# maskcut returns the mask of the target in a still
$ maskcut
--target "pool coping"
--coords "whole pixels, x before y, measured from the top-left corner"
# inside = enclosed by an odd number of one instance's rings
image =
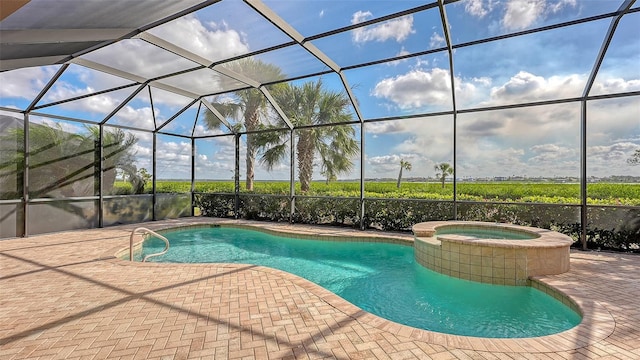
[[[533,248],[554,248],[570,246],[573,242],[572,238],[564,234],[551,230],[540,228],[508,224],[473,221],[431,221],[415,224],[412,228],[415,237],[423,241],[429,241],[425,239],[435,238],[437,230],[442,227],[460,227],[466,229],[475,229],[498,228],[504,231],[518,233],[524,233],[535,235],[535,238],[514,240],[510,239],[478,239],[470,236],[451,234],[439,235],[450,242],[463,243],[471,240],[476,243],[482,246],[492,247]]]
[[[603,305],[588,298],[571,284],[564,282],[560,283],[554,282],[553,276],[532,277],[530,285],[562,301],[563,297],[572,301],[566,305],[575,304],[583,319],[577,326],[556,334],[530,338],[489,338],[455,335],[420,329],[397,323],[367,312],[328,290],[306,279],[284,271],[263,266],[257,266],[253,269],[287,280],[317,296],[332,307],[359,322],[396,335],[452,348],[480,351],[502,351],[518,353],[542,353],[573,350],[594,344],[610,336],[614,331],[616,325],[613,316]],[[203,219],[192,223],[168,224],[153,228],[154,232],[186,228],[208,227],[214,225],[247,228],[294,237],[301,236],[308,239],[338,241],[354,237],[359,241],[389,242],[408,245],[413,243],[413,234],[375,233],[346,228],[313,227],[308,225],[281,223],[268,223],[244,220]],[[238,269],[248,264],[231,264],[223,263],[201,264],[152,263],[129,262],[115,256],[123,251],[128,251],[128,247],[117,246],[106,251],[101,259],[122,266],[144,267],[148,266],[177,268],[187,266],[211,266]]]

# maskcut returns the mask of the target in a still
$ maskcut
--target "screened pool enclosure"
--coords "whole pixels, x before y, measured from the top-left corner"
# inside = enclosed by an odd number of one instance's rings
[[[407,232],[415,222],[451,219],[505,222],[553,228],[598,246],[636,250],[640,239],[640,5],[633,1],[538,0],[534,1],[300,1],[285,0],[159,1],[73,1],[19,0],[2,4],[0,63],[0,239],[65,230],[91,228],[197,215],[345,226]]]

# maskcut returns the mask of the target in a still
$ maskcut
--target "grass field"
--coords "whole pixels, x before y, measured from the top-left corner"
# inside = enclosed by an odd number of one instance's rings
[[[530,202],[539,203],[580,204],[580,184],[519,182],[482,182],[474,183],[462,182],[457,184],[458,200],[482,201]],[[374,198],[399,198],[445,200],[453,200],[453,185],[449,183],[443,188],[440,183],[428,183],[406,182],[398,189],[395,182],[365,182],[365,197]],[[625,184],[613,183],[592,183],[587,186],[588,203],[596,205],[625,205],[640,206],[640,184],[629,183]],[[333,182],[329,184],[322,182],[313,182],[310,191],[304,195],[347,197],[360,197],[360,184],[356,182]],[[288,182],[269,181],[271,182],[256,181],[252,193],[288,195],[290,190]],[[211,192],[234,193],[234,181],[203,181],[196,183],[196,192]],[[184,193],[190,191],[191,184],[187,181],[178,181],[158,180],[157,185],[157,193]],[[117,182],[115,186],[116,193],[129,193],[131,185],[125,182]],[[246,192],[245,183],[240,182],[240,192]],[[301,194],[299,184],[296,183],[296,194]],[[152,190],[147,186],[147,193]]]

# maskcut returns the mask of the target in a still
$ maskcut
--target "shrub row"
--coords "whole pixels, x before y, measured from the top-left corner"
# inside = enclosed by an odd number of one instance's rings
[[[360,202],[358,198],[340,198],[296,197],[292,221],[296,223],[345,226],[359,228],[361,223],[368,229],[409,232],[414,224],[425,221],[444,220],[454,219],[453,202],[441,201],[400,200],[380,199],[364,199],[364,218],[360,217]],[[458,203],[458,220],[497,222],[544,228],[561,232],[570,236],[576,241],[575,246],[580,248],[580,207],[572,205],[471,203]],[[640,209],[608,207],[590,207],[587,216],[587,244],[589,248],[596,249],[640,252]],[[235,213],[235,195],[197,194],[195,206],[199,207],[203,216],[222,217],[236,217],[245,219],[284,222],[290,221],[290,202],[287,196],[239,195],[238,214]]]

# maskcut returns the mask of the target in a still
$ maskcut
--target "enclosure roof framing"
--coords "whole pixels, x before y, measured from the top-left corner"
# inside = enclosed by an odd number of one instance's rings
[[[343,93],[349,100],[352,120],[361,124],[383,120],[408,119],[534,105],[555,104],[601,96],[635,95],[639,89],[625,89],[614,94],[592,93],[620,23],[640,12],[635,0],[613,0],[609,2],[544,3],[531,11],[537,18],[509,18],[524,14],[510,11],[510,3],[500,4],[504,12],[500,13],[491,7],[458,0],[437,0],[424,3],[416,0],[370,2],[359,0],[342,3],[327,3],[320,1],[289,2],[281,0],[162,0],[150,1],[128,0],[109,2],[59,0],[55,8],[46,0],[4,2],[0,25],[0,75],[9,77],[27,69],[39,69],[50,74],[26,105],[0,104],[0,108],[17,109],[25,113],[35,111],[46,116],[84,119],[82,114],[56,112],[58,108],[76,106],[100,97],[106,98],[127,91],[98,123],[112,125],[112,117],[146,97],[153,105],[153,131],[171,132],[171,121],[177,121],[197,101],[213,112],[215,101],[237,101],[238,94],[249,89],[258,89],[282,125],[293,130],[298,125],[287,116],[271,87],[280,83],[298,84],[320,79],[333,91]],[[583,40],[573,34],[567,37],[576,42],[569,49],[597,42],[600,50],[584,58],[590,69],[575,69],[575,74],[589,74],[581,93],[551,98],[528,98],[516,103],[496,102],[489,98],[501,85],[495,83],[485,89],[487,98],[472,103],[464,91],[489,78],[479,70],[470,71],[473,53],[481,54],[508,41],[552,39],[554,35],[584,28],[599,28],[601,22],[609,22],[609,28],[600,30],[602,36]],[[252,61],[280,69],[280,75],[241,67]],[[531,75],[552,78],[556,71],[538,64],[528,71]],[[245,131],[231,124],[230,115],[218,112],[228,134]],[[73,78],[92,77],[107,85],[70,83]],[[172,113],[163,115],[156,124],[157,111],[168,111],[160,99],[170,104]],[[132,123],[114,125],[149,131],[142,124]],[[478,24],[492,16],[494,25],[484,29]],[[411,92],[438,93],[413,100]],[[436,72],[441,70],[447,74],[435,81]],[[423,76],[412,84],[410,77]],[[564,70],[556,73],[563,76],[571,74]],[[196,120],[190,133],[195,135]]]

